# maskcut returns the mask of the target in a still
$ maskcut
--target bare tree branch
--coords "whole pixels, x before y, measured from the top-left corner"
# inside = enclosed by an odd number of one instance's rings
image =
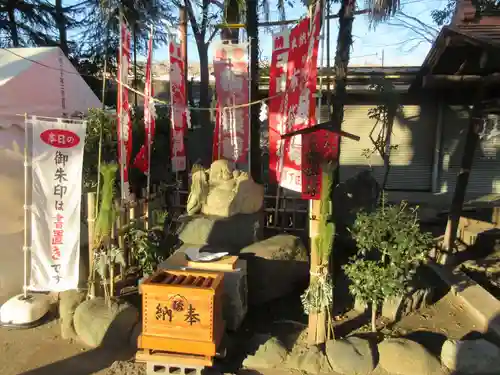
[[[209,45],[218,33],[220,29],[214,28],[211,34],[207,40],[206,43],[207,47]]]

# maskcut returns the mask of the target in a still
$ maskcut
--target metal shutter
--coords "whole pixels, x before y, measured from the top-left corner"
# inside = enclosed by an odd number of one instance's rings
[[[469,119],[469,115],[467,109],[462,106],[446,106],[443,117],[444,123],[443,130],[442,153],[440,164],[440,191],[443,193],[450,193],[454,191],[462,159]],[[479,144],[475,152],[474,159],[467,189],[467,199],[473,199],[486,194],[495,193],[500,193],[500,136],[487,139],[481,139]]]
[[[433,110],[421,115],[420,106],[414,105],[407,105],[402,108],[401,113],[395,120],[391,142],[399,147],[391,153],[391,168],[388,181],[387,188],[393,190],[431,191],[432,172],[433,150],[435,134],[435,118]],[[361,105],[359,106],[347,106],[342,127],[346,131],[362,137],[359,142],[344,138],[341,142],[340,171],[341,181],[349,178],[365,169],[372,168],[375,177],[381,184],[384,173],[383,160],[377,153],[366,159],[362,154],[364,149],[373,149],[372,142],[370,138],[370,134],[376,122],[368,118],[368,111],[375,105]]]

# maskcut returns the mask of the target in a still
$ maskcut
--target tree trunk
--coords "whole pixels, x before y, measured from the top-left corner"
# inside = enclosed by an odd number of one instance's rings
[[[247,0],[247,33],[250,40],[250,102],[256,102],[259,98],[258,88],[259,74],[259,59],[258,30],[258,15],[257,10],[258,4],[258,0]],[[250,125],[250,172],[253,179],[258,183],[262,183],[262,170],[261,161],[260,138],[260,121],[259,119],[260,105],[254,105],[250,107],[250,117],[249,121]]]
[[[134,66],[133,70],[134,74],[134,86],[135,90],[138,90],[138,86],[137,67],[137,45],[138,41],[137,32],[137,24],[138,23],[134,22],[133,29],[133,35],[134,45],[133,49],[134,59]],[[134,92],[134,106],[137,107],[138,105],[138,96],[137,92]]]
[[[390,161],[390,156],[392,148],[391,147],[391,139],[394,121],[396,114],[397,108],[397,104],[391,102],[388,104],[387,119],[387,124],[383,124],[383,126],[386,126],[385,132],[385,143],[384,147],[385,147],[383,160],[384,162],[384,173],[382,185],[382,190],[385,190],[388,180],[390,170],[391,166]]]
[[[335,80],[333,100],[332,123],[334,129],[340,130],[344,117],[344,105],[346,101],[347,71],[350,58],[350,51],[353,43],[352,36],[352,29],[354,16],[355,0],[342,0],[342,4],[339,13],[339,31],[337,41],[337,46],[334,67]],[[340,164],[336,170],[335,185],[339,180]],[[340,141],[338,155],[340,160]]]
[[[7,10],[8,16],[8,23],[10,31],[12,44],[13,47],[20,47],[19,35],[18,32],[16,19],[15,14],[15,10],[13,7],[9,7],[8,12]]]
[[[66,18],[64,13],[63,4],[63,0],[55,0],[55,21],[59,34],[59,40],[60,48],[67,57],[69,54],[69,49],[67,37],[67,25]]]
[[[209,80],[209,68],[208,45],[203,42],[198,44],[198,48],[200,67],[199,99],[199,108],[209,108],[211,103],[210,87]],[[203,163],[206,167],[210,165],[212,157],[211,158],[212,151],[213,137],[213,126],[211,119],[210,112],[205,110],[199,111],[197,117],[203,133],[207,136],[206,150],[203,151],[203,155],[207,155],[207,159],[203,159]]]
[[[209,83],[209,68],[208,47],[203,43],[198,43],[198,49],[200,65],[200,102],[199,104],[201,108],[207,108],[210,106]],[[208,111],[200,111],[200,113],[208,113]]]

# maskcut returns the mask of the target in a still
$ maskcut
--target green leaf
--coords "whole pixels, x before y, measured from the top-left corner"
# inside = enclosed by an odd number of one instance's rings
[[[116,263],[123,267],[126,267],[126,263],[124,255],[124,252],[121,250],[119,250],[115,255],[114,259],[115,263]]]
[[[106,279],[107,275],[107,270],[108,266],[107,262],[107,258],[106,254],[102,253],[101,254],[100,256],[99,256],[96,269],[99,275],[102,279]]]

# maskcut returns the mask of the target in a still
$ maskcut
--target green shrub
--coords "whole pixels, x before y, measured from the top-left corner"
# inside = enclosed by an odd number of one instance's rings
[[[372,330],[375,330],[376,308],[387,298],[404,295],[409,283],[413,278],[417,268],[424,260],[432,242],[431,234],[421,232],[416,208],[410,208],[406,202],[402,202],[398,205],[388,205],[383,194],[379,208],[371,213],[362,212],[358,214],[351,233],[357,245],[358,251],[348,264],[343,267],[347,276],[352,282],[350,289],[351,294],[366,305],[371,304],[372,314]]]

